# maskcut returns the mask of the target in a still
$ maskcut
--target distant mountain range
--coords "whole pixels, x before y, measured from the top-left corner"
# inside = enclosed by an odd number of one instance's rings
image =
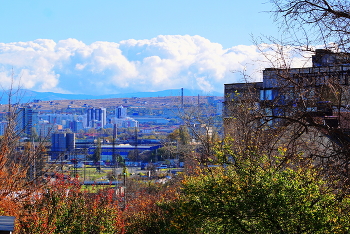
[[[49,92],[37,92],[29,90],[21,89],[14,93],[11,100],[11,103],[24,103],[33,102],[33,100],[49,101],[54,100],[75,100],[98,99],[121,98],[128,98],[137,97],[141,98],[146,97],[156,97],[177,96],[181,96],[181,89],[175,89],[153,92],[148,92],[126,93],[117,94],[99,95],[75,94],[65,94]],[[184,89],[184,96],[198,96],[196,95],[205,96],[217,96],[222,97],[223,95],[218,92],[205,93],[199,90],[194,90]],[[1,96],[0,103],[3,104],[7,104],[9,91],[0,92]]]

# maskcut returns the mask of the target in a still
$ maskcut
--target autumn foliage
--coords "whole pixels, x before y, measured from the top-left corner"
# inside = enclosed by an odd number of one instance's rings
[[[46,181],[41,180],[41,186],[34,186],[24,194],[26,186],[2,196],[0,211],[4,215],[16,215],[16,233],[179,233],[349,233],[350,196],[337,187],[337,182],[329,180],[314,166],[310,160],[295,156],[293,161],[285,162],[284,158],[285,150],[280,148],[273,157],[255,152],[236,153],[231,151],[231,160],[224,159],[230,147],[220,149],[227,152],[221,152],[219,148],[216,153],[219,160],[216,167],[200,167],[188,175],[179,175],[164,183],[157,183],[153,180],[127,179],[127,190],[123,193],[117,193],[114,187],[108,186],[95,192],[82,188],[78,180],[58,174]]]
[[[91,194],[81,189],[79,182],[75,179],[71,180],[67,180],[60,176],[56,181],[41,192],[33,199],[24,206],[24,213],[20,216],[19,225],[19,233],[120,233],[123,228],[123,224],[120,210],[114,196],[114,190],[110,189],[102,190],[97,193]]]

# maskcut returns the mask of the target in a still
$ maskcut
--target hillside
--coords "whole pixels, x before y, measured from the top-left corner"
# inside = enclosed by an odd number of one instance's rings
[[[70,100],[97,100],[133,98],[143,98],[154,97],[152,98],[161,97],[174,97],[181,96],[181,89],[177,89],[167,90],[155,92],[146,92],[130,93],[110,94],[106,95],[80,94],[67,94],[48,92],[37,92],[29,90],[22,89],[15,91],[11,103],[29,103],[35,100],[47,101]],[[203,91],[195,90],[184,89],[184,96],[214,96],[221,97],[224,95],[216,92],[210,93],[204,93]],[[1,97],[0,100],[0,104],[8,104],[8,96],[9,90],[0,92]]]
[[[32,102],[26,103],[31,105],[39,110],[52,110],[63,111],[68,108],[74,109],[77,108],[100,107],[110,108],[114,108],[121,105],[125,107],[136,107],[158,109],[156,108],[177,107],[181,106],[181,96],[171,96],[169,97],[162,97],[124,98],[114,98],[98,99],[68,100],[63,100],[45,101],[37,100],[36,102]],[[184,105],[191,105],[201,103],[208,103],[207,96],[184,96]],[[8,105],[2,105],[0,111],[7,111]],[[213,97],[214,101],[223,99],[220,97]]]

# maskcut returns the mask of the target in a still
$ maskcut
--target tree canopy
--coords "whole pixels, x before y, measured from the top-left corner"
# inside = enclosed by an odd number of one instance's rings
[[[328,182],[320,177],[315,169],[310,164],[301,166],[294,164],[281,168],[264,157],[255,160],[236,158],[236,164],[209,169],[201,170],[197,176],[186,176],[182,183],[183,191],[181,198],[175,202],[165,202],[160,206],[174,213],[173,222],[189,233],[346,233],[350,231],[348,224],[350,220],[348,213],[350,206],[350,197],[338,197],[330,188]]]

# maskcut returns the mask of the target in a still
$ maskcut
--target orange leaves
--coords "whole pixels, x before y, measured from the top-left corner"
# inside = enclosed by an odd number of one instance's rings
[[[110,189],[102,190],[97,193],[89,193],[81,190],[80,184],[74,183],[74,180],[69,180],[58,177],[55,183],[48,186],[36,200],[28,204],[24,208],[24,212],[20,219],[20,227],[21,233],[110,233],[120,233],[124,226],[122,216],[117,203],[113,198],[114,190]]]

